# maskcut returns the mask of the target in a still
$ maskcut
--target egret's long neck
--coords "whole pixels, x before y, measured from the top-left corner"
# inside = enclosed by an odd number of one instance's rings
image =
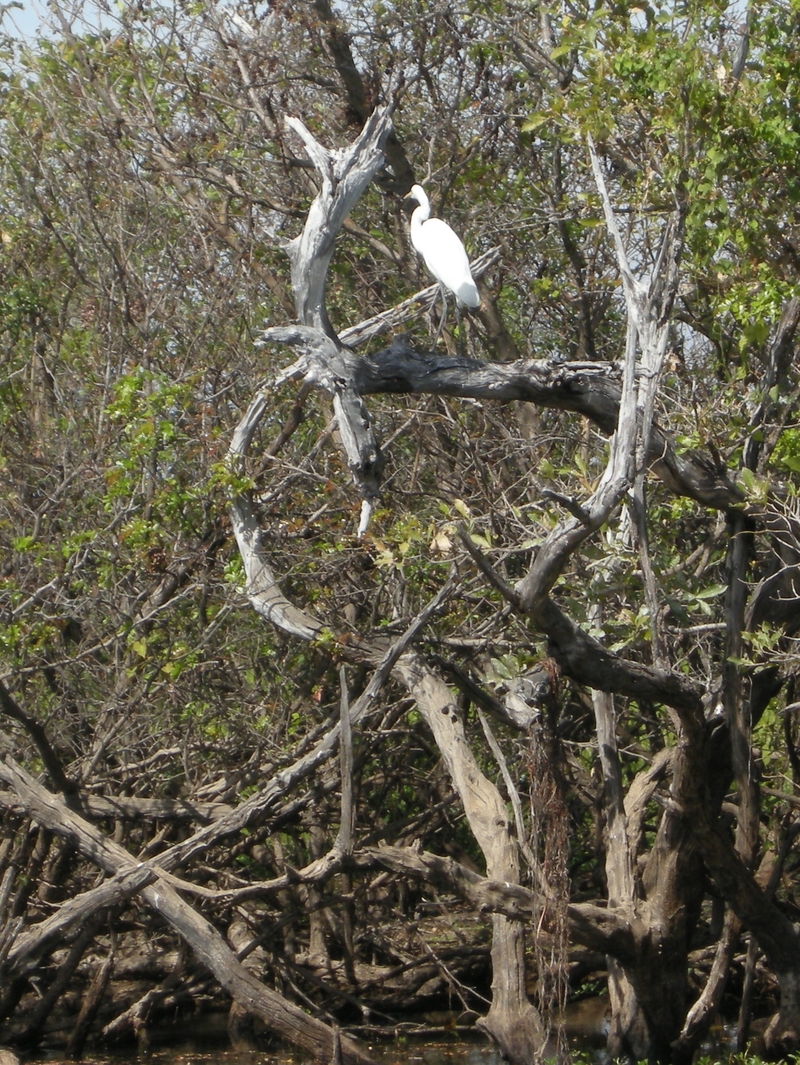
[[[420,236],[423,224],[429,218],[430,209],[423,205],[419,205],[413,212],[411,217],[410,226],[411,240],[415,247]]]

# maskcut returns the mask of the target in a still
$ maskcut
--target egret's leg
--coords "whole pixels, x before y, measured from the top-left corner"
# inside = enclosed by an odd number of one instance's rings
[[[457,346],[459,355],[464,356],[465,354],[465,339],[461,330],[461,318],[459,308],[459,302],[457,298],[455,300],[455,314],[457,334]]]
[[[443,309],[442,314],[436,334],[434,339],[433,346],[435,348],[441,335],[445,320],[446,319],[447,307],[446,291],[443,285],[439,284],[439,288],[442,296]]]

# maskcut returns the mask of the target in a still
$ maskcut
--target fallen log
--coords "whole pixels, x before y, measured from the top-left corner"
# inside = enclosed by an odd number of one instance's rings
[[[156,879],[141,889],[139,895],[147,905],[165,919],[238,1003],[261,1020],[278,1036],[321,1061],[330,1061],[337,1048],[344,1065],[372,1065],[372,1059],[356,1042],[309,1015],[260,983],[238,960],[220,932],[180,897],[175,889],[160,876],[157,865],[146,863],[145,867],[155,873]],[[125,848],[109,840],[97,829],[67,807],[63,800],[40,785],[9,756],[0,766],[0,780],[14,790],[29,816],[51,831],[70,840],[80,853],[111,875],[138,870],[142,866]]]
[[[130,870],[126,870],[117,874],[97,887],[63,903],[53,915],[19,936],[8,957],[4,970],[7,979],[16,977],[35,967],[42,955],[53,948],[74,928],[85,923],[89,918],[102,909],[125,900],[156,879],[156,873],[144,864]]]
[[[181,799],[95,796],[78,793],[77,801],[84,815],[95,820],[111,819],[137,821],[185,821],[209,824],[231,813],[234,809],[230,804],[205,802],[196,803]],[[0,791],[0,808],[21,812],[20,805],[10,793]]]

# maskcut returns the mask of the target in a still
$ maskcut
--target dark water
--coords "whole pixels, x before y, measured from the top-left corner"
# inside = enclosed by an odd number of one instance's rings
[[[96,1055],[88,1054],[82,1059],[83,1065],[308,1065],[308,1057],[288,1048],[259,1050],[232,1049],[227,1033],[225,1014],[188,1020],[152,1031],[151,1046],[145,1054],[133,1048],[114,1053]],[[502,1057],[479,1032],[472,1037],[457,1035],[420,1039],[410,1035],[378,1041],[361,1040],[378,1065],[504,1065]],[[565,1028],[570,1049],[592,1065],[608,1065],[609,1059],[605,1049],[607,1021],[605,998],[593,998],[568,1005]],[[727,1026],[719,1026],[699,1053],[714,1061],[726,1061],[730,1058],[733,1029]],[[62,1059],[56,1054],[47,1057],[47,1065],[61,1065]]]
[[[152,1030],[150,1046],[145,1054],[131,1047],[112,1053],[94,1055],[88,1052],[82,1060],[83,1065],[308,1065],[309,1058],[288,1048],[260,1050],[232,1049],[227,1033],[226,1016],[222,1014],[188,1019],[171,1026],[163,1026]],[[412,1035],[414,1025],[408,1025],[409,1033],[397,1037],[372,1041],[359,1038],[379,1065],[503,1065],[503,1058],[480,1032],[468,1037],[460,1034],[420,1038]],[[566,1029],[570,1046],[599,1063],[608,1061],[603,1049],[605,1042],[605,1000],[598,998],[568,1005]],[[47,1056],[47,1065],[61,1065],[63,1059],[57,1054]]]
[[[81,1065],[175,1065],[308,1065],[309,1059],[304,1056],[295,1055],[290,1051],[241,1051],[219,1048],[203,1043],[202,1039],[192,1038],[178,1042],[172,1046],[160,1045],[143,1055],[133,1051],[106,1056],[85,1056]],[[421,1045],[403,1041],[399,1044],[390,1042],[370,1046],[370,1052],[379,1065],[503,1065],[500,1055],[485,1043],[467,1043],[455,1040]],[[48,1062],[53,1063],[60,1059],[52,1058]],[[63,1065],[75,1065],[71,1062]]]
[[[187,1035],[183,1038],[160,1042],[144,1054],[131,1049],[126,1052],[95,1056],[88,1053],[82,1060],[82,1065],[308,1065],[309,1057],[293,1053],[291,1049],[278,1051],[232,1050],[230,1044],[217,1046],[218,1040]],[[502,1057],[486,1043],[466,1043],[455,1039],[438,1043],[419,1044],[407,1041],[366,1044],[378,1065],[502,1065]],[[49,1057],[48,1065],[60,1062],[59,1057]],[[62,1065],[76,1065],[72,1061]]]

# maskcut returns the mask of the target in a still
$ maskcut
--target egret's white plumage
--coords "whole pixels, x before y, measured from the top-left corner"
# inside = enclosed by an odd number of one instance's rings
[[[468,256],[461,240],[449,225],[441,219],[430,217],[430,202],[422,186],[414,185],[407,197],[416,200],[419,206],[414,209],[411,219],[411,240],[414,247],[422,257],[429,271],[439,283],[443,290],[447,289],[454,293],[458,304],[476,309],[481,301],[476,284],[471,274]]]

